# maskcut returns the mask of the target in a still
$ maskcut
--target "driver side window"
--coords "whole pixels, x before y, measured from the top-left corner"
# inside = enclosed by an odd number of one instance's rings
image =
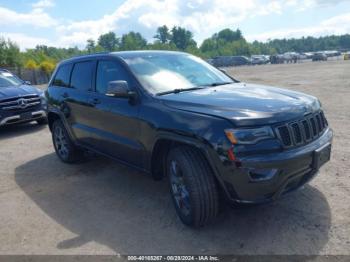
[[[128,82],[129,86],[131,84],[129,75],[128,73],[118,62],[114,61],[103,60],[98,62],[96,80],[96,92],[102,94],[106,94],[108,83],[111,81],[123,80]]]

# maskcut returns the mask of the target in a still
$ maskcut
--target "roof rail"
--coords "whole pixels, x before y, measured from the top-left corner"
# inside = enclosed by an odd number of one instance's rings
[[[106,51],[101,51],[103,52],[99,52],[87,54],[77,55],[70,58],[76,58],[90,56],[105,54],[108,54],[112,52]]]

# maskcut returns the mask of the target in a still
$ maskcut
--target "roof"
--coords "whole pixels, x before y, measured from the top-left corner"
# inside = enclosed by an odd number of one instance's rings
[[[61,61],[61,64],[71,62],[82,59],[89,58],[94,58],[104,56],[114,56],[119,57],[123,59],[125,59],[144,56],[151,55],[171,55],[171,54],[175,55],[179,55],[181,54],[186,55],[187,53],[175,51],[155,50],[140,50],[138,51],[127,51],[109,52],[105,52],[90,54],[79,56],[77,56]]]
[[[175,55],[184,54],[182,55],[187,54],[187,53],[176,51],[157,50],[142,50],[138,51],[126,51],[114,52],[110,53],[110,54],[123,58],[130,58],[148,55],[171,55],[171,54]]]

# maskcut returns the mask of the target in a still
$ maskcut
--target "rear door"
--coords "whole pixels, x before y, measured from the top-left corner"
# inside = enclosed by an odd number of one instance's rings
[[[66,63],[59,66],[52,80],[48,89],[50,103],[48,104],[55,108],[54,110],[61,112],[64,114],[66,120],[69,122],[70,114],[70,110],[65,100],[68,98],[68,93],[70,86],[70,82],[71,72],[73,67],[73,63]]]
[[[97,61],[96,76],[96,84],[95,93],[89,98],[89,115],[93,140],[93,147],[99,151],[107,154],[122,161],[127,162],[133,165],[141,166],[142,162],[142,154],[143,148],[139,140],[139,124],[138,116],[140,105],[132,102],[127,98],[119,98],[106,96],[107,86],[110,81],[123,80],[127,81],[130,89],[136,91],[136,82],[126,69],[123,64],[114,58],[104,58]]]
[[[91,122],[89,114],[87,109],[89,105],[88,101],[89,97],[93,91],[94,73],[96,61],[92,60],[84,60],[73,63],[72,69],[69,88],[66,88],[65,92],[62,95],[65,101],[65,107],[68,122],[72,129],[75,136],[79,143],[88,145],[91,144]]]

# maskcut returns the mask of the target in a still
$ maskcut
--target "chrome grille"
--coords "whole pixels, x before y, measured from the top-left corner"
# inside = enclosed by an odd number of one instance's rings
[[[321,135],[328,125],[328,123],[325,117],[323,111],[307,116],[299,121],[295,121],[278,126],[275,130],[281,142],[284,147],[290,147],[302,145],[312,141]]]
[[[5,110],[20,110],[30,108],[38,105],[42,102],[40,102],[40,97],[37,95],[26,95],[28,96],[23,96],[19,97],[11,98],[0,101],[0,109]]]

